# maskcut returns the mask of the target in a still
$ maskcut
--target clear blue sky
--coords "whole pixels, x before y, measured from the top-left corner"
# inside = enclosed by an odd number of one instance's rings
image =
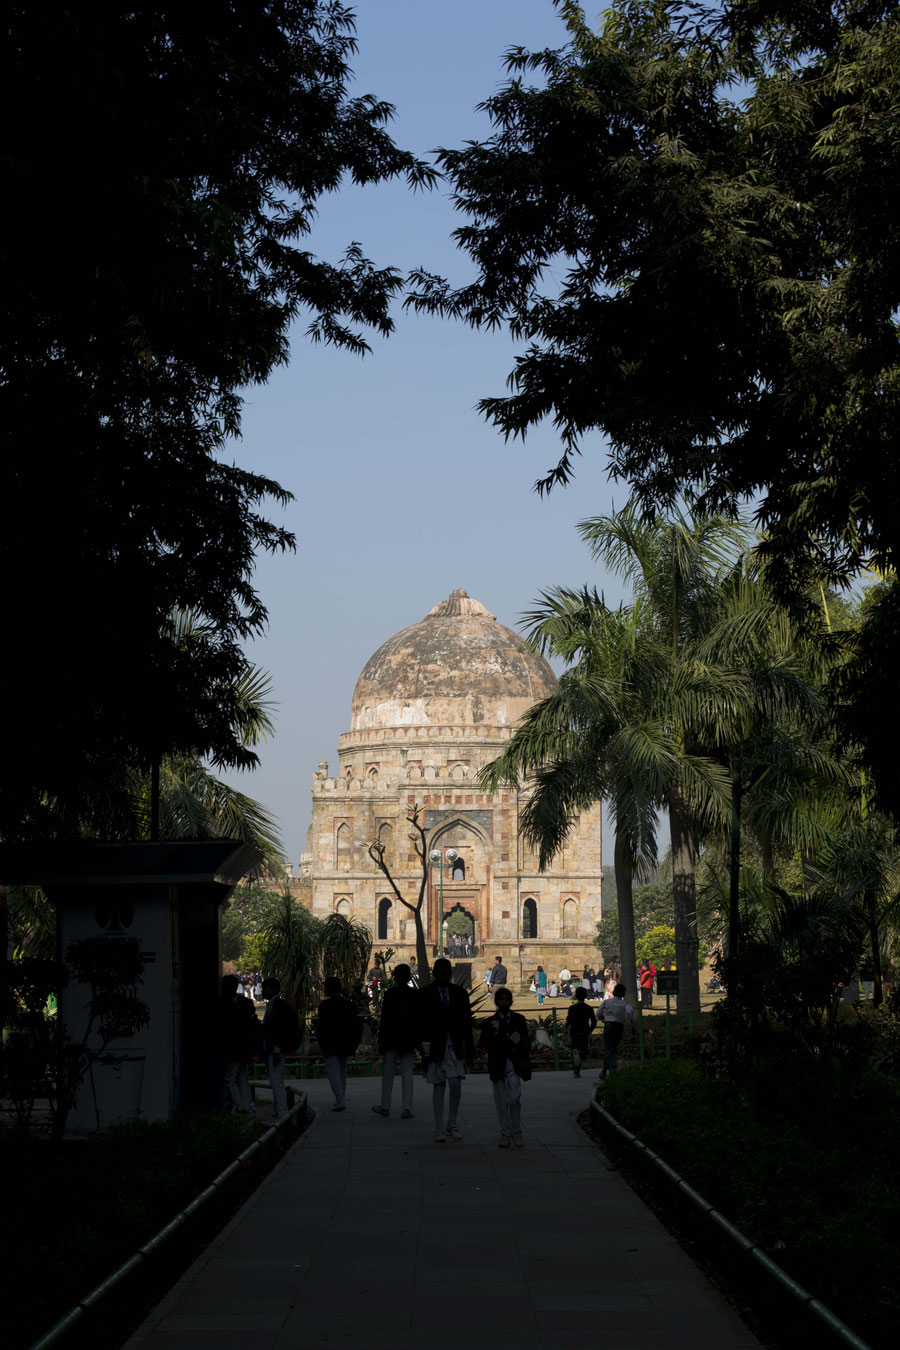
[[[306,342],[301,322],[294,334],[291,363],[263,387],[249,391],[241,441],[233,451],[239,464],[276,478],[296,496],[282,518],[297,535],[297,553],[259,558],[255,580],[271,618],[267,636],[250,646],[250,657],[272,674],[277,704],[277,736],[261,748],[259,770],[230,778],[276,814],[289,857],[295,864],[305,844],[312,773],[321,758],[335,766],[338,736],[349,727],[350,701],[357,676],[372,652],[390,635],[416,621],[455,587],[464,587],[511,627],[546,585],[593,583],[617,598],[618,590],[594,568],[573,527],[587,515],[606,513],[614,502],[601,442],[588,445],[574,484],[542,500],[531,490],[536,477],[559,458],[559,446],[550,427],[509,446],[474,411],[478,398],[503,392],[515,349],[504,335],[480,335],[460,325],[404,314],[396,307],[397,331],[363,360]],[[563,46],[566,33],[550,0],[463,0],[451,5],[430,0],[361,0],[357,7],[358,55],[354,63],[356,92],[369,92],[396,105],[392,132],[397,143],[421,155],[490,134],[487,119],[475,106],[504,81],[502,55],[510,45]],[[333,260],[355,239],[375,262],[405,271],[419,265],[462,282],[470,275],[468,261],[449,240],[457,219],[446,186],[415,196],[400,184],[362,190],[347,187],[323,200],[310,249]],[[623,504],[626,490],[618,484],[614,501]]]

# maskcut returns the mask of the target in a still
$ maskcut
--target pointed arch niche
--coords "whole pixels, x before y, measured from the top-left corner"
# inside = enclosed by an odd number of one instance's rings
[[[382,897],[379,901],[377,915],[377,939],[383,941],[387,939],[389,935],[389,925],[390,913],[393,906],[392,900],[388,897]]]
[[[564,901],[562,909],[562,935],[564,939],[576,939],[578,930],[578,902],[573,898],[569,898]]]
[[[380,826],[378,832],[378,842],[384,847],[384,861],[388,868],[393,867],[394,859],[394,837],[393,826],[388,822],[383,822]]]
[[[538,938],[538,907],[536,899],[532,897],[526,897],[523,903],[521,936],[525,940]]]
[[[344,822],[338,825],[335,835],[335,856],[337,871],[349,871],[352,863],[352,832],[349,824]]]

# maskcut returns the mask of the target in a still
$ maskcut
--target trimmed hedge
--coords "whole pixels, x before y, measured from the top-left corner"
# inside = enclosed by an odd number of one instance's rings
[[[237,1117],[211,1112],[181,1114],[167,1121],[124,1123],[90,1139],[53,1142],[9,1134],[2,1140],[3,1190],[9,1222],[3,1225],[1,1256],[7,1290],[0,1314],[0,1343],[12,1349],[30,1344],[194,1198],[261,1132]],[[210,1221],[219,1225],[241,1196],[242,1180],[227,1193]],[[196,1231],[206,1231],[205,1218]]]
[[[852,1072],[833,1062],[820,1066],[778,1060],[740,1088],[731,1082],[707,1080],[696,1063],[682,1059],[648,1064],[640,1071],[622,1072],[610,1079],[603,1093],[603,1105],[624,1125],[658,1153],[715,1206],[873,1346],[893,1345],[900,1320],[900,1150],[897,1146],[897,1123],[900,1118],[900,1080],[875,1070]]]

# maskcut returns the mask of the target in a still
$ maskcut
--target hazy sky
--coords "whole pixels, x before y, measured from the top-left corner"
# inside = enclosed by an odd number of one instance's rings
[[[358,674],[373,651],[392,634],[418,620],[455,587],[464,587],[511,628],[544,586],[592,582],[619,596],[592,564],[573,527],[582,517],[608,512],[614,499],[601,442],[588,445],[573,485],[542,500],[533,492],[534,479],[559,458],[559,446],[550,427],[509,446],[473,410],[479,397],[503,393],[515,348],[504,336],[476,334],[462,325],[403,314],[397,306],[395,334],[364,359],[309,344],[298,324],[289,366],[249,394],[236,461],[283,483],[297,499],[281,517],[297,536],[296,554],[260,557],[254,579],[271,616],[268,634],[250,648],[250,656],[272,674],[277,704],[277,736],[260,750],[260,769],[231,778],[278,817],[288,856],[295,864],[305,845],[311,777],[319,759],[336,766],[338,736],[348,729],[351,698]],[[563,46],[566,34],[550,0],[359,0],[354,92],[369,92],[396,105],[393,139],[420,155],[490,134],[487,118],[474,107],[504,81],[502,56],[508,46]],[[365,190],[346,188],[322,201],[317,228],[308,245],[317,255],[335,260],[353,239],[379,264],[406,270],[419,265],[462,282],[470,275],[468,262],[449,238],[458,223],[446,186],[415,196],[400,184]],[[614,501],[621,506],[627,492],[618,484]]]

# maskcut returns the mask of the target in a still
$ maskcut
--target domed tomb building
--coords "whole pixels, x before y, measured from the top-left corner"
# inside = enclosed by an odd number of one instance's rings
[[[501,954],[514,986],[540,963],[552,978],[566,965],[575,973],[599,960],[592,942],[601,913],[601,827],[599,806],[582,815],[564,850],[543,874],[519,827],[528,789],[484,792],[477,781],[477,772],[500,753],[526,709],[553,691],[556,681],[548,663],[464,590],[457,590],[416,623],[388,639],[368,661],[357,682],[352,702],[350,730],[340,737],[338,772],[332,776],[323,761],[312,784],[312,819],[301,869],[311,910],[324,917],[333,912],[356,916],[371,929],[376,945],[396,948],[395,962],[416,955],[413,915],[399,903],[366,851],[373,839],[385,844],[385,858],[402,894],[416,900],[422,871],[410,841],[407,811],[418,803],[424,813],[428,849],[443,851],[444,951],[453,959],[476,961],[476,977]],[[439,950],[441,870],[431,864],[423,918],[431,956]],[[446,862],[446,849],[460,855]]]

